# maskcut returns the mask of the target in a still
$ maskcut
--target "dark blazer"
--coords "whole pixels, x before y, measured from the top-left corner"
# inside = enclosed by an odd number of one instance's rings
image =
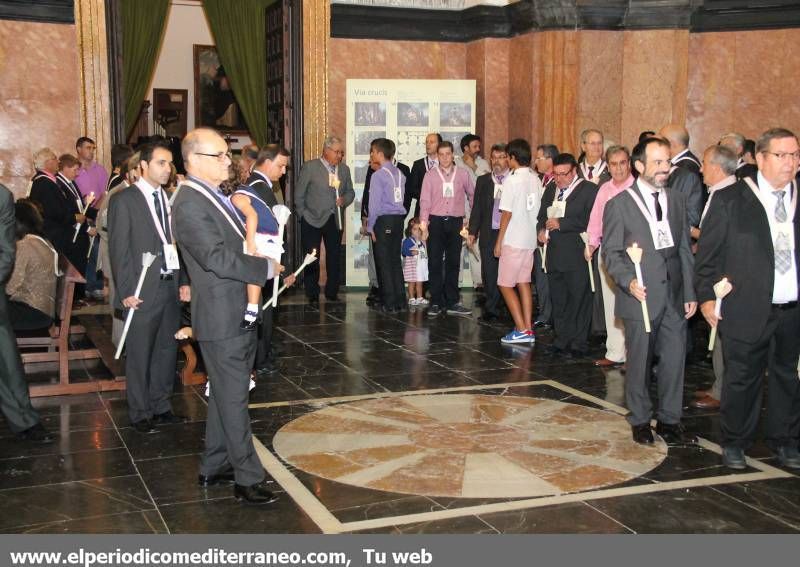
[[[14,199],[12,193],[4,186],[0,184],[0,295],[5,295],[5,285],[12,274],[16,255],[16,238],[15,229],[16,225],[15,216]]]
[[[704,204],[704,193],[703,184],[699,173],[695,173],[688,167],[676,167],[670,174],[668,183],[673,192],[683,196],[685,203],[685,208],[688,219],[689,226],[698,228],[700,221]]]
[[[67,196],[59,184],[44,173],[38,171],[33,180],[29,198],[41,206],[43,213],[45,235],[59,253],[65,254],[70,250],[75,221],[74,214],[78,212],[73,198]]]
[[[263,176],[255,172],[253,172],[246,181],[246,185],[250,187],[266,202],[269,207],[273,207],[278,204],[277,198],[275,197],[274,188],[270,186]]]
[[[192,325],[195,338],[199,341],[209,341],[226,339],[249,332],[239,328],[247,303],[246,284],[263,286],[271,274],[271,262],[264,258],[246,255],[243,248],[245,229],[236,216],[227,210],[220,200],[221,211],[206,197],[192,187],[183,186],[173,202],[172,226],[192,288]],[[211,199],[218,199],[212,189],[191,177]],[[235,229],[231,222],[240,228]]]
[[[719,330],[723,334],[748,343],[754,343],[762,333],[770,314],[775,273],[773,244],[766,211],[745,181],[740,181],[714,195],[704,221],[696,257],[695,276],[699,302],[715,300],[713,285],[723,277],[728,277],[733,287],[731,293],[722,301],[722,319],[719,324]],[[795,241],[795,261],[800,267],[800,207],[793,218]]]
[[[598,187],[611,179],[611,175],[607,165],[606,167],[599,177],[598,184],[597,182]],[[578,176],[585,179],[582,168],[581,168],[580,163],[577,169]],[[592,180],[587,180],[590,181]]]
[[[472,210],[470,216],[468,229],[470,234],[477,236],[482,241],[489,241],[491,237],[492,225],[492,217],[494,202],[494,181],[490,172],[477,178]]]
[[[741,180],[747,177],[755,179],[757,178],[758,169],[756,165],[747,163],[745,163],[736,169],[735,174],[737,180]]]
[[[615,315],[621,318],[642,320],[641,303],[629,293],[629,283],[636,278],[634,265],[625,250],[635,242],[643,249],[642,274],[647,291],[647,305],[651,319],[655,319],[671,301],[678,313],[684,314],[684,303],[695,301],[696,297],[693,284],[693,262],[684,199],[673,190],[667,189],[668,219],[675,246],[662,250],[655,250],[648,222],[633,199],[642,197],[637,183],[633,186],[638,196],[634,197],[627,191],[621,192],[606,204],[603,217],[603,256],[607,270],[617,285],[615,292]]]
[[[140,296],[143,302],[138,309],[145,313],[154,302],[147,300],[156,296],[159,286],[163,252],[163,244],[159,236],[145,197],[137,185],[131,185],[112,195],[109,202],[108,213],[109,256],[116,289],[115,309],[123,309],[122,300],[134,295],[142,267],[142,253],[148,252],[159,256],[148,269]],[[179,274],[175,273],[173,281],[176,301],[178,297]],[[162,189],[163,200],[168,201],[168,197]],[[170,238],[172,232],[168,232],[165,237]]]
[[[550,231],[546,263],[548,272],[553,271],[563,272],[581,269],[586,271],[586,262],[583,255],[585,246],[579,234],[586,231],[590,215],[598,189],[597,185],[582,179],[566,199],[566,208],[565,217],[560,220],[560,230]],[[537,232],[545,229],[545,224],[547,220],[547,208],[551,206],[557,191],[556,184],[549,184],[543,194],[538,219]]]
[[[690,150],[678,158],[678,161],[672,161],[673,165],[677,167],[689,170],[699,176],[701,175],[701,162]]]
[[[421,189],[424,178],[427,171],[424,157],[414,161],[407,177],[406,190],[404,200],[404,205],[407,211],[410,210],[411,200],[415,198],[417,202],[414,214],[415,218],[420,216],[420,201]]]

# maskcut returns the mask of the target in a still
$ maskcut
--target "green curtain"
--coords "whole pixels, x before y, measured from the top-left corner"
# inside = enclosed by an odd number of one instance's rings
[[[123,81],[126,137],[135,126],[158,59],[170,6],[170,0],[121,0],[122,8],[123,50],[122,54],[123,64]]]
[[[265,7],[276,0],[203,0],[207,20],[215,41],[220,60],[224,68],[234,94],[245,119],[252,139],[260,146],[267,143],[267,59]]]

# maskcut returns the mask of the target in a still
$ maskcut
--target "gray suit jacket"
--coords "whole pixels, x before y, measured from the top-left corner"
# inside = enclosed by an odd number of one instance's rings
[[[693,265],[694,261],[689,242],[689,227],[687,222],[685,197],[667,188],[668,208],[668,219],[675,246],[662,250],[655,250],[648,222],[633,199],[637,198],[624,191],[613,198],[606,205],[603,218],[603,256],[607,270],[617,285],[615,292],[615,315],[624,319],[642,319],[641,303],[629,293],[629,284],[636,276],[634,266],[625,250],[635,242],[643,249],[642,274],[647,292],[647,305],[651,319],[658,317],[666,307],[667,303],[671,301],[678,313],[684,313],[683,303],[697,300],[693,284]],[[638,191],[636,183],[633,191]]]
[[[336,211],[336,195],[329,185],[329,171],[319,158],[304,163],[300,171],[294,194],[294,201],[297,217],[305,219],[312,226],[321,228]],[[347,165],[341,163],[338,169],[338,174],[340,181],[339,195],[344,198],[343,210],[354,201],[355,196],[350,171]]]
[[[206,197],[193,188],[184,186],[175,198],[172,217],[173,229],[192,288],[191,308],[194,337],[199,341],[212,341],[230,338],[249,332],[239,328],[247,304],[246,287],[248,283],[262,286],[271,275],[271,262],[264,258],[246,255],[243,248],[244,227],[234,215],[225,209],[221,211]],[[241,234],[231,225],[231,221],[240,225]],[[217,198],[207,186],[203,185],[210,197]]]

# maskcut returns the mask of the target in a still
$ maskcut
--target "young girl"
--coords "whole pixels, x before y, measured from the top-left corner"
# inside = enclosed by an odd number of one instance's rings
[[[279,225],[270,207],[256,193],[246,186],[241,186],[231,197],[231,201],[238,211],[240,216],[245,223],[246,231],[246,245],[248,255],[257,253],[273,260],[276,268],[274,271],[276,278],[281,271],[280,260],[283,250],[282,242],[278,241]],[[247,299],[248,303],[241,326],[245,330],[256,330],[261,296],[261,287],[253,284],[247,284]]]
[[[414,306],[423,306],[429,303],[423,296],[423,282],[428,281],[428,258],[425,244],[422,239],[420,223],[418,218],[411,219],[405,232],[406,236],[402,244],[403,268],[404,279],[408,283],[409,305]]]

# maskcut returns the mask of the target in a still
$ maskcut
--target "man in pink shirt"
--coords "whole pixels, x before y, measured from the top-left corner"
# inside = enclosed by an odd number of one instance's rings
[[[87,210],[87,215],[93,222],[97,215],[98,210],[107,188],[109,176],[105,168],[95,161],[96,143],[89,137],[79,137],[76,142],[76,151],[81,164],[77,176],[74,181],[85,200],[88,195],[93,194],[94,198]],[[103,287],[103,279],[97,276],[97,261],[100,241],[96,239],[91,241],[91,248],[88,259],[86,273],[86,285],[85,292],[88,299],[103,300],[104,296]]]
[[[428,311],[428,316],[438,316],[443,309],[452,315],[470,316],[472,312],[460,303],[458,281],[462,243],[462,237],[460,233],[465,226],[465,207],[467,199],[472,210],[474,191],[474,184],[467,170],[454,166],[452,142],[442,141],[437,148],[438,166],[431,169],[425,174],[422,185],[420,199],[420,217],[424,240],[428,240],[429,266],[429,283],[431,294],[431,305]]]
[[[594,253],[601,245],[603,229],[603,215],[606,203],[612,198],[633,185],[634,179],[631,173],[630,151],[624,146],[615,145],[608,148],[606,155],[606,162],[612,178],[600,186],[591,212],[587,231],[589,235],[589,244],[584,253],[588,262]],[[605,357],[595,361],[594,365],[603,368],[618,366],[625,362],[625,344],[622,320],[614,316],[615,299],[614,292],[615,284],[607,272],[601,256],[599,257],[600,279],[604,309],[605,323],[607,334]]]

